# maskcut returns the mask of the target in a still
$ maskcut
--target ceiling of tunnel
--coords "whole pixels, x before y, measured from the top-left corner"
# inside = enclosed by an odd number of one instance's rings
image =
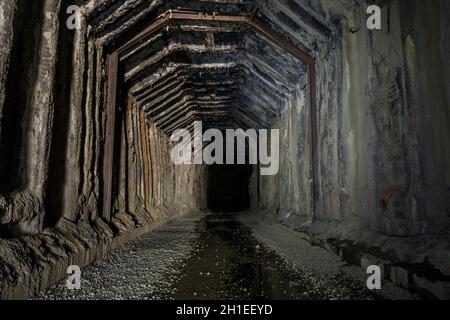
[[[265,37],[257,33],[244,23],[223,21],[215,22],[200,19],[195,21],[171,21],[170,24],[147,36],[120,54],[120,64],[123,77],[121,85],[133,100],[164,133],[169,134],[176,129],[189,127],[195,120],[203,120],[204,127],[225,128],[235,127],[246,128],[269,128],[273,118],[278,117],[286,111],[290,97],[306,75],[306,66],[297,58]],[[317,42],[335,32],[333,24],[321,23],[317,17],[330,15],[317,5],[307,12],[300,4],[306,1],[250,1],[238,0],[194,1],[92,0],[85,3],[84,13],[92,37],[99,39],[105,45],[119,44],[134,36],[145,26],[168,10],[194,10],[211,14],[222,14],[244,16],[253,16],[281,34],[296,46],[314,56]],[[345,4],[346,0],[337,1]]]
[[[197,22],[195,30],[186,30],[186,25],[180,24],[161,31],[161,36],[154,37],[138,50],[132,49],[133,53],[122,60],[125,81],[138,106],[145,110],[153,121],[164,131],[170,131],[191,120],[206,115],[216,116],[213,125],[220,128],[241,122],[240,126],[260,128],[270,126],[270,119],[280,115],[297,83],[305,73],[305,66],[295,58],[270,44],[262,38],[247,30],[238,29],[226,30],[218,24],[215,29],[210,25],[205,29]],[[218,120],[227,120],[223,124]]]

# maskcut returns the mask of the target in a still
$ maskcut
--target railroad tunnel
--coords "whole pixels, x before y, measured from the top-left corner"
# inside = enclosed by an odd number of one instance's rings
[[[370,1],[360,0],[170,0],[3,0],[0,4],[0,250],[0,295],[1,299],[46,298],[279,298],[283,299],[396,298],[450,298],[450,161],[449,1],[389,0]],[[76,265],[94,280],[100,272],[106,285],[115,278],[104,274],[128,272],[129,282],[118,292],[87,280],[85,289],[71,291],[64,287],[68,267]],[[375,265],[382,270],[383,290],[366,289],[366,268]],[[160,293],[154,277],[165,280],[173,291]],[[141,292],[132,286],[133,280],[147,284]],[[342,287],[341,293],[327,291],[330,283]],[[379,17],[379,28],[370,28],[368,20]],[[320,269],[323,278],[303,277]],[[119,270],[113,259],[130,261]],[[134,279],[144,269],[147,275]],[[239,290],[227,284],[239,283]],[[128,289],[134,295],[121,296]]]

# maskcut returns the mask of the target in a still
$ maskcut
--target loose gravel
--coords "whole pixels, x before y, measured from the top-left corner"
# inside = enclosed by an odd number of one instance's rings
[[[80,290],[69,290],[64,280],[50,287],[32,299],[71,300],[88,300],[92,299],[123,300],[152,299],[159,299],[172,295],[170,284],[178,275],[181,269],[173,266],[183,266],[183,261],[187,259],[194,248],[197,236],[196,229],[197,221],[203,217],[199,215],[194,217],[183,217],[179,218],[108,253],[102,258],[82,269]]]
[[[253,220],[251,216],[210,214],[178,218],[145,235],[114,250],[81,271],[81,290],[69,290],[64,280],[42,292],[31,299],[75,300],[82,299],[132,300],[139,299],[299,299],[369,299],[410,298],[409,294],[388,285],[382,292],[369,291],[365,285],[365,275],[362,270],[347,265],[337,256],[323,249],[313,246],[306,241],[299,238],[298,234],[282,226]]]

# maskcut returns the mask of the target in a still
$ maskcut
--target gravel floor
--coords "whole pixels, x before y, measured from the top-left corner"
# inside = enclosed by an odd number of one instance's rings
[[[66,300],[79,299],[106,299],[110,300],[139,299],[159,299],[171,295],[170,283],[177,277],[180,269],[173,266],[182,266],[184,260],[188,258],[195,246],[195,241],[198,235],[195,231],[197,223],[201,216],[195,217],[183,217],[169,223],[114,250],[95,262],[91,265],[82,269],[81,290],[70,290],[66,288],[65,281],[62,281],[36,296],[32,299],[62,299]]]
[[[63,280],[32,299],[232,299],[363,299],[408,298],[408,294],[390,287],[380,292],[369,291],[365,286],[365,276],[361,270],[347,266],[336,256],[324,250],[312,246],[305,241],[297,238],[295,233],[276,225],[260,223],[251,223],[251,218],[240,219],[245,223],[240,222],[236,215],[209,214],[192,217],[181,217],[107,254],[101,259],[82,270],[82,285],[80,290],[68,290]]]
[[[269,223],[263,220],[259,216],[251,214],[243,214],[237,216],[240,222],[249,227],[252,231],[253,237],[264,244],[269,248],[274,251],[288,263],[292,268],[296,272],[304,279],[303,282],[313,284],[309,288],[308,293],[313,294],[319,292],[328,299],[369,299],[374,296],[374,291],[369,291],[366,287],[366,282],[368,276],[362,268],[348,264],[335,254],[322,248],[313,245],[302,238],[300,234],[280,224],[274,223]],[[387,281],[382,282],[381,290],[376,290],[375,298],[384,299],[398,299],[403,300],[418,299],[418,297],[405,290],[398,287]]]

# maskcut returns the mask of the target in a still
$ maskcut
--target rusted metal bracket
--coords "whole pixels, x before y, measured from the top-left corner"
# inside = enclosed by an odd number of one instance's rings
[[[104,199],[103,206],[103,218],[109,221],[111,217],[112,195],[113,169],[114,151],[115,129],[116,108],[117,100],[118,61],[119,57],[117,50],[108,56],[108,79],[106,103],[106,117],[105,140],[104,150],[103,173],[103,195]]]
[[[313,217],[315,216],[317,196],[319,191],[317,182],[318,176],[317,168],[318,160],[317,151],[318,131],[317,126],[316,93],[316,63],[314,58],[309,54],[293,44],[281,34],[275,31],[256,18],[256,10],[250,15],[230,15],[214,13],[210,14],[198,11],[182,10],[169,10],[159,16],[141,31],[113,49],[112,53],[108,54],[108,83],[106,105],[106,132],[104,153],[103,182],[104,189],[103,196],[104,200],[103,207],[103,217],[108,220],[111,218],[112,195],[112,182],[114,151],[114,140],[116,105],[118,99],[117,94],[118,68],[121,55],[134,46],[139,44],[149,36],[167,26],[173,21],[201,21],[210,22],[241,23],[249,25],[253,30],[267,39],[271,42],[287,51],[307,66],[307,70],[309,99],[309,114],[310,136],[311,151],[310,160],[311,161],[310,172],[312,183],[313,211]]]

